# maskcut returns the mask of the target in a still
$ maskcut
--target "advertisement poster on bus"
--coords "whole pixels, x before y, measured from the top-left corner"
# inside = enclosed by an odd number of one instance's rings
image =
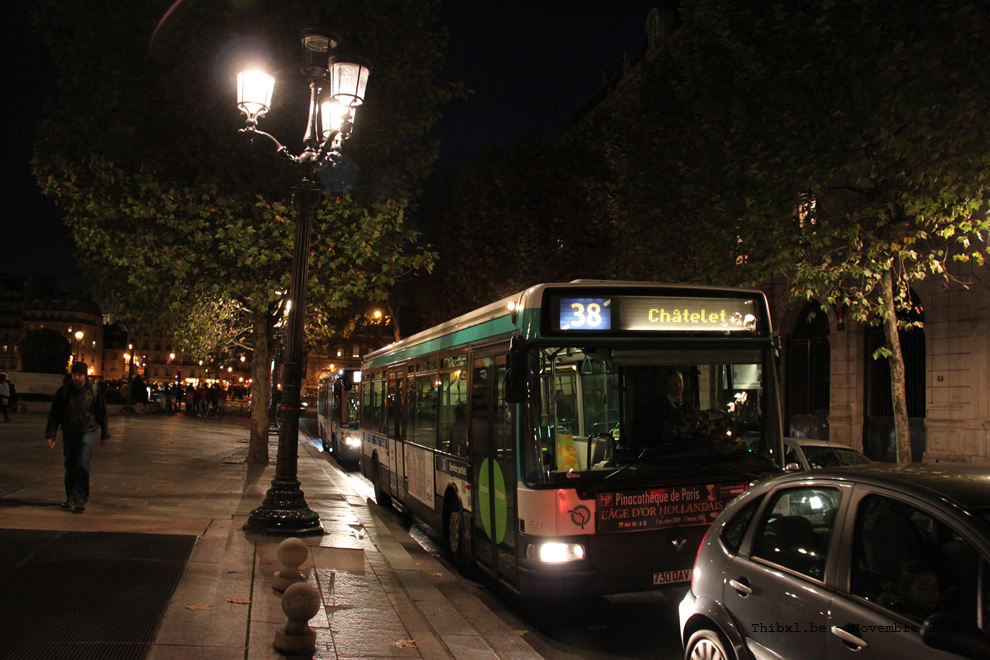
[[[597,529],[599,533],[653,530],[676,526],[688,526],[709,525],[729,501],[747,489],[747,482],[683,486],[598,493],[596,499]]]

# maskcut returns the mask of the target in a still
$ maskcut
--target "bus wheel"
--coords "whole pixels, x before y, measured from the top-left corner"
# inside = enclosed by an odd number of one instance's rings
[[[381,472],[378,460],[377,455],[372,460],[372,481],[374,488],[375,500],[378,505],[384,508],[391,508],[391,499],[385,492],[381,485]]]
[[[446,552],[451,562],[464,573],[467,565],[466,556],[465,539],[463,527],[463,518],[460,505],[455,496],[447,496],[444,509],[443,538]]]

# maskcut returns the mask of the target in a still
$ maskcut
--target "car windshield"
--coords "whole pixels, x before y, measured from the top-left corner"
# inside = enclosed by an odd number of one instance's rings
[[[858,465],[871,463],[870,459],[854,449],[842,447],[809,445],[804,445],[802,449],[811,468],[816,469],[846,465]]]
[[[768,416],[763,354],[760,350],[727,350],[723,348],[669,351],[621,350],[604,351],[593,348],[561,347],[539,349],[539,405],[533,420],[535,443],[524,452],[524,473],[530,481],[543,482],[574,477],[577,471],[593,478],[604,478],[621,469],[626,475],[705,468],[712,465],[747,464],[751,470],[771,467],[766,427]]]

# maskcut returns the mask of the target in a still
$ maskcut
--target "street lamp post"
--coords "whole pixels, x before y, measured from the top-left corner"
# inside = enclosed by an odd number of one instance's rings
[[[130,415],[134,413],[133,402],[133,385],[132,380],[134,357],[134,349],[133,344],[128,344],[129,354],[124,357],[128,359],[127,382],[125,396],[125,404],[121,412],[126,415]]]
[[[350,134],[356,109],[363,101],[369,70],[367,62],[360,58],[344,57],[332,53],[340,40],[335,35],[306,29],[302,35],[303,64],[301,70],[310,85],[310,99],[307,125],[303,140],[305,148],[299,156],[294,156],[270,134],[258,130],[257,121],[270,107],[275,78],[261,71],[244,71],[238,74],[238,107],[246,116],[246,126],[240,130],[251,139],[259,135],[268,139],[275,145],[278,154],[299,165],[302,171],[301,183],[294,188],[293,194],[296,222],[292,268],[285,369],[281,403],[281,418],[275,476],[262,504],[249,514],[244,530],[273,534],[322,534],[323,530],[317,513],[308,508],[297,477],[298,438],[306,298],[312,224],[323,193],[316,181],[317,172],[327,167],[336,168],[340,162],[340,147]]]
[[[77,341],[76,361],[82,361],[81,346],[81,342],[84,336],[83,331],[75,331],[74,335]]]

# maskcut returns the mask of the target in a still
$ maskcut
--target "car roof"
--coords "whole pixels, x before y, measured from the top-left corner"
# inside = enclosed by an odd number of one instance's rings
[[[853,447],[840,443],[824,440],[807,438],[791,437],[784,437],[785,442],[789,441],[802,447],[807,446],[816,446],[829,447],[837,449],[847,449],[857,451]]]
[[[813,480],[841,480],[895,488],[928,495],[937,499],[943,499],[970,511],[990,508],[990,465],[939,463],[914,463],[906,464],[873,463],[864,465],[847,466],[804,472],[791,473],[771,480],[771,482]]]

